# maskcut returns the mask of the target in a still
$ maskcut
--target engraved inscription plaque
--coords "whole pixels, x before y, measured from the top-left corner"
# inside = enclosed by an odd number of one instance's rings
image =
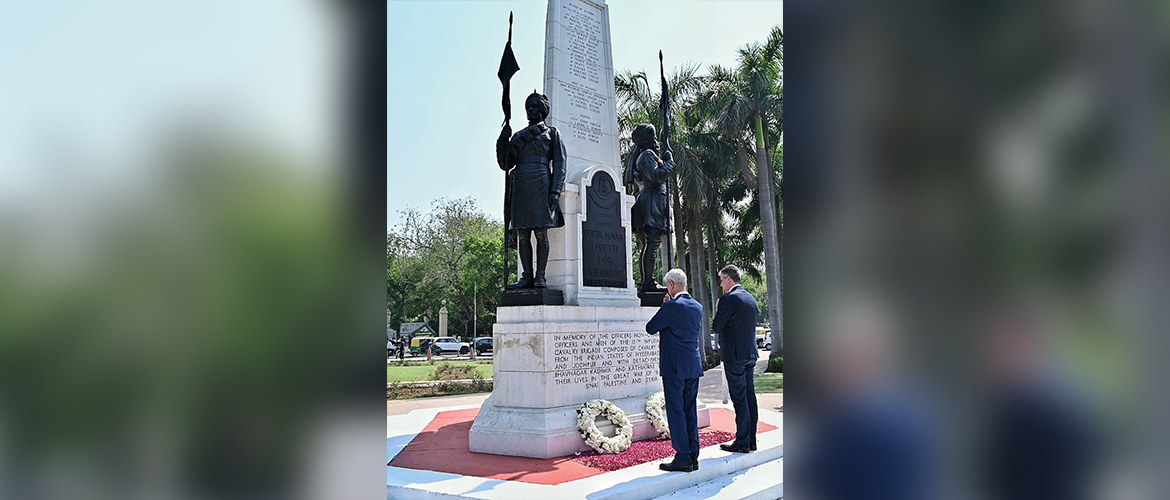
[[[607,105],[611,106],[607,79],[613,79],[607,74],[605,60],[606,55],[603,43],[604,14],[600,7],[588,2],[565,2],[558,18],[566,36],[562,46],[566,60],[565,73],[558,75],[560,89],[566,100],[557,104],[564,107],[559,111],[561,118],[565,121],[564,128],[567,136],[577,140],[601,145]],[[617,131],[608,131],[611,135]]]
[[[599,170],[593,176],[591,185],[587,189],[587,206],[586,219],[582,224],[581,242],[582,248],[582,268],[584,286],[627,288],[627,238],[625,229],[621,224],[621,194],[616,190],[613,178],[605,171]]]
[[[554,345],[554,383],[558,390],[585,390],[604,387],[610,397],[641,394],[645,390],[638,384],[653,383],[659,381],[659,356],[658,339],[643,332],[615,331],[603,331],[592,333],[556,332],[551,339]]]

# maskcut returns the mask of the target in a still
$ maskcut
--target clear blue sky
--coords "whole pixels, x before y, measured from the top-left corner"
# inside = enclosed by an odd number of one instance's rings
[[[481,1],[477,0],[420,1],[388,0],[388,139],[387,224],[390,228],[402,221],[398,211],[411,207],[426,210],[435,198],[472,198],[489,214],[499,219],[503,200],[503,174],[495,164],[494,146],[503,116],[500,108],[501,86],[496,74],[507,35],[509,10],[514,13],[513,48],[521,69],[512,79],[513,129],[525,125],[523,98],[534,89],[542,90],[544,38],[547,2],[540,0]],[[608,0],[615,72],[626,70],[658,74],[658,50],[663,49],[667,71],[684,63],[735,65],[735,49],[751,41],[763,41],[773,25],[783,25],[782,1],[690,1]]]

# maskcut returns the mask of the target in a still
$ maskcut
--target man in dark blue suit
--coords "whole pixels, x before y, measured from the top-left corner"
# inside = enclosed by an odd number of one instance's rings
[[[745,454],[756,449],[756,433],[758,418],[757,400],[754,388],[754,369],[758,356],[755,335],[758,307],[756,299],[741,286],[741,272],[736,266],[730,265],[719,271],[721,289],[726,293],[718,301],[711,329],[718,333],[721,346],[721,357],[728,384],[728,390],[736,415],[736,439],[730,444],[720,444],[721,449]]]
[[[665,395],[665,407],[672,446],[676,453],[672,463],[659,465],[662,470],[688,472],[698,470],[699,439],[697,421],[697,393],[699,379],[703,373],[700,351],[700,332],[704,313],[701,305],[686,292],[687,276],[679,269],[671,269],[664,278],[668,293],[661,308],[645,326],[648,334],[660,333],[660,373]]]

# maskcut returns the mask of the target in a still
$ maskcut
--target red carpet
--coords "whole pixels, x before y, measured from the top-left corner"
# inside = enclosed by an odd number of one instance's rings
[[[468,449],[468,434],[478,412],[477,408],[470,409],[441,412],[391,461],[390,466],[422,470],[429,470],[463,475],[550,485],[560,484],[651,461],[674,456],[669,441],[662,438],[638,442],[621,454],[599,456],[590,451],[580,455],[549,459],[542,459],[473,453]],[[711,426],[700,430],[700,441],[704,448],[724,441],[714,441],[726,433],[735,434],[734,412],[721,408],[710,408]],[[775,430],[774,426],[759,421],[757,433]]]

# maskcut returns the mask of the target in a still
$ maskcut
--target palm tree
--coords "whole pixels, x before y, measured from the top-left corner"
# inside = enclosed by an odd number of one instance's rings
[[[696,294],[705,305],[708,314],[713,314],[716,301],[721,292],[717,280],[709,279],[718,263],[715,253],[723,238],[723,219],[728,204],[721,201],[723,186],[735,180],[735,147],[721,135],[715,127],[712,115],[704,113],[704,108],[688,101],[688,107],[678,123],[681,134],[676,140],[679,155],[688,167],[679,177],[679,190],[683,196],[683,209],[680,213],[686,218],[691,274]],[[714,333],[704,324],[704,332],[709,344]],[[707,235],[704,246],[704,231]]]
[[[741,171],[745,184],[754,188],[759,203],[768,293],[768,307],[773,327],[773,349],[770,357],[782,356],[783,350],[782,273],[781,263],[778,214],[773,176],[775,172],[768,146],[770,132],[777,137],[782,137],[782,87],[783,31],[775,26],[764,44],[752,43],[739,49],[738,66],[735,70],[714,65],[710,70],[710,88],[697,102],[715,113],[715,121],[721,131],[738,145]],[[750,140],[754,142],[756,174],[752,176],[744,142]]]

